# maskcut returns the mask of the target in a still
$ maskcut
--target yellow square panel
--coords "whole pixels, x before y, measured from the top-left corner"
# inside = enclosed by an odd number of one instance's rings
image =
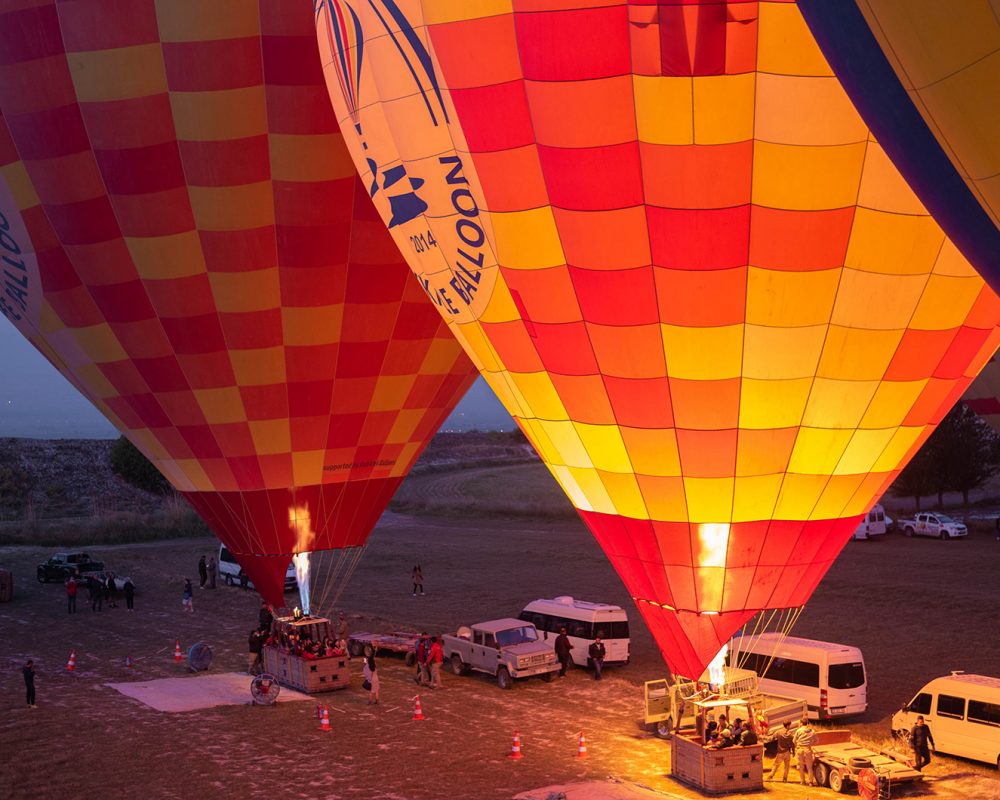
[[[811,377],[815,374],[822,350],[827,330],[826,325],[791,328],[769,327],[747,324],[745,328],[744,351],[742,372],[745,378],[772,379],[787,379]]]
[[[39,200],[22,161],[15,161],[0,168],[0,178],[7,186],[18,209],[23,210],[39,205]]]
[[[236,383],[242,386],[253,386],[283,384],[286,380],[284,347],[275,347],[246,350],[230,350],[228,354],[234,373]]]
[[[256,0],[213,0],[209,3],[199,0],[156,0],[156,19],[158,32],[161,42],[207,41],[256,37],[260,36],[260,13]]]
[[[982,290],[982,280],[978,277],[954,277],[935,274],[931,276],[927,284],[927,288],[910,323],[910,327],[921,330],[946,330],[961,326]]]
[[[810,475],[829,475],[834,472],[853,434],[851,430],[832,430],[802,427],[798,433],[788,467],[789,472]]]
[[[830,76],[832,72],[795,4],[780,2],[761,2],[758,7],[758,39],[757,46],[758,62],[757,71],[780,74]]]
[[[757,476],[736,477],[735,482],[732,522],[749,522],[771,519],[782,484],[783,475],[765,475]]]
[[[397,456],[395,464],[389,468],[389,474],[393,476],[399,476],[407,474],[413,465],[421,447],[421,442],[408,442],[402,446]]]
[[[569,468],[561,465],[557,465],[547,464],[551,473],[570,500],[574,507],[583,510],[592,510],[583,490],[577,482],[573,474]]]
[[[444,375],[451,371],[455,361],[454,343],[447,339],[436,339],[427,347],[425,355],[418,372],[423,375]]]
[[[626,473],[631,472],[632,468],[622,437],[617,427],[613,425],[595,425],[579,423],[572,424],[589,457],[589,461],[595,468],[608,472]]]
[[[693,97],[693,83],[691,78],[673,77],[652,77],[633,75],[633,89],[638,136],[639,141],[654,144],[670,144],[677,145],[692,144],[694,140],[692,127]]]
[[[170,100],[177,138],[182,141],[218,141],[247,138],[266,134],[268,130],[265,91],[261,85],[242,88],[205,92],[171,92]]]
[[[201,491],[211,489],[207,485],[207,478],[201,472],[202,483],[194,480],[181,468],[180,463],[167,460],[155,462],[156,467],[164,476],[175,489],[182,492],[187,491]]]
[[[812,511],[829,478],[827,475],[799,475],[789,473],[785,477],[774,513],[773,518],[777,520],[791,520],[798,521],[810,519]]]
[[[520,417],[519,421],[526,430],[526,434],[544,462],[552,469],[556,465],[565,466],[562,454],[558,450],[540,421],[531,417]]]
[[[842,428],[857,428],[878,386],[878,380],[866,381],[838,380],[816,377],[805,411],[802,424],[809,427]]]
[[[316,450],[314,451],[301,451],[292,453],[293,479],[297,485],[307,486],[316,483],[316,476],[325,474],[323,470],[325,455],[325,450]]]
[[[739,426],[743,429],[767,429],[796,427],[800,425],[813,380],[809,378],[785,380],[758,380],[743,378],[741,385],[740,412]]]
[[[684,478],[685,495],[690,523],[722,523],[730,521],[732,512],[734,487],[734,478]]]
[[[485,336],[482,328],[477,322],[449,324],[449,329],[475,366],[493,387],[492,382],[488,376],[502,371],[501,366],[492,347]]]
[[[112,329],[106,323],[101,323],[83,328],[73,328],[73,337],[76,343],[90,359],[96,363],[107,363],[125,360],[129,358]]]
[[[566,263],[555,221],[550,207],[546,206],[534,210],[491,214],[498,250],[498,260],[504,267],[514,269],[537,269],[562,265]]]
[[[522,373],[511,376],[520,393],[525,407],[531,408],[533,415],[539,418],[554,420],[563,420],[568,418],[567,412],[547,374],[543,372],[537,373]]]
[[[508,14],[512,11],[512,0],[477,0],[476,4],[471,4],[466,0],[425,0],[421,3],[424,24],[428,25]]]
[[[270,180],[255,183],[236,186],[214,187],[202,187],[189,185],[188,192],[196,223],[200,229],[211,231],[224,231],[243,230],[268,227],[274,224],[273,188]]]
[[[865,142],[835,146],[807,146],[774,144],[757,140],[754,145],[754,159],[752,200],[754,204],[788,210],[826,210],[853,206],[856,202],[865,148]]]
[[[753,131],[756,138],[768,142],[812,146],[866,142],[868,131],[837,79],[833,77],[793,76],[758,72],[756,76],[756,116]]]
[[[74,85],[77,103],[117,101],[138,98],[166,92],[167,86],[160,44],[157,42],[127,47],[116,47],[90,51],[80,51],[67,53],[67,61]],[[163,142],[169,138],[169,132],[163,131]]]
[[[152,461],[158,462],[170,459],[170,455],[154,434],[147,429],[132,430],[128,436],[129,440]]]
[[[517,319],[520,315],[514,303],[508,287],[499,269],[494,268],[496,273],[495,281],[493,290],[489,297],[487,304],[480,317],[479,321],[485,323],[497,323],[510,321]]]
[[[945,239],[934,265],[934,273],[936,274],[960,277],[968,277],[978,275],[976,271],[958,250],[954,243],[949,239]],[[998,201],[1000,201],[1000,191],[998,192]],[[1000,189],[1000,181],[998,181],[998,189]],[[1000,207],[1000,202],[996,203]]]
[[[210,425],[246,421],[246,415],[238,387],[226,387],[214,389],[199,389],[193,390],[206,421]]]
[[[248,423],[256,452],[260,455],[272,455],[292,452],[289,421],[285,419],[252,421]]]
[[[697,380],[719,380],[737,377],[741,374],[743,338],[743,325],[698,328],[660,325],[668,373],[669,377]]]
[[[891,329],[903,329],[908,325],[926,284],[926,277],[922,275],[889,275],[846,268],[843,272],[832,319],[833,324],[848,327]]]
[[[355,174],[355,168],[348,152],[342,143],[342,137],[339,133],[296,135],[271,133],[268,140],[272,180],[299,182],[328,181],[351,177]]]
[[[877,142],[869,141],[866,153],[857,205],[879,211],[924,216],[928,213],[917,197]]]
[[[587,468],[593,468],[593,463],[573,424],[569,422],[538,420],[538,424],[545,433],[559,457],[552,463],[560,463],[570,467]]]
[[[383,375],[378,378],[374,391],[366,404],[370,412],[395,411],[408,396],[416,380],[416,375],[403,375],[399,376]],[[337,384],[335,383],[333,392],[337,393]]]
[[[901,461],[907,453],[927,430],[927,426],[917,426],[913,427],[899,427],[876,461],[872,469],[873,472],[890,472],[898,467]]]
[[[856,430],[837,467],[834,474],[866,474],[870,471],[885,448],[892,439],[895,433],[895,429],[882,429],[878,430]]]
[[[854,221],[845,261],[846,266],[870,272],[878,272],[893,275],[917,275],[930,273],[944,237],[939,227],[930,217],[895,214],[858,207],[855,211]]]
[[[671,428],[655,429],[642,429],[622,426],[620,430],[634,473],[652,476],[681,476],[679,454],[675,431]]]
[[[682,477],[656,477],[644,475],[637,475],[637,481],[642,492],[649,519],[670,522],[687,520],[687,509],[684,484]]]
[[[629,473],[607,472],[599,470],[598,474],[609,496],[614,504],[617,514],[634,519],[648,519],[648,514],[643,496],[639,489],[635,476]]]
[[[573,479],[588,499],[589,509],[600,513],[613,514],[617,513],[615,506],[599,476],[597,470],[569,467],[568,469]]]
[[[211,272],[209,278],[213,297],[217,310],[222,313],[234,313],[253,312],[273,309],[280,306],[281,293],[278,268],[276,267],[252,271],[226,272]]]
[[[903,330],[881,331],[846,328],[831,325],[817,372],[818,377],[852,380],[881,380],[898,346],[903,334]]]
[[[748,272],[746,307],[746,324],[777,327],[800,327],[812,325],[825,325],[829,323],[837,294],[840,272],[836,269],[801,272],[762,269],[751,266]]]
[[[423,412],[419,410],[401,410],[395,420],[386,439],[386,444],[400,444],[408,442],[412,440],[415,429],[420,424]]]
[[[861,426],[867,428],[893,428],[901,425],[908,412],[927,385],[927,379],[917,381],[885,381],[880,383],[871,402],[862,419]]]
[[[195,491],[213,491],[215,487],[212,484],[201,465],[197,460],[191,459],[182,459],[174,462],[177,466],[185,482]],[[181,484],[174,483],[177,488],[181,489]]]
[[[693,77],[694,144],[711,145],[746,141],[754,138],[755,81],[763,77],[752,72],[743,74]],[[680,78],[657,78],[656,80],[688,81]]]
[[[89,394],[97,398],[112,398],[118,395],[117,391],[97,365],[92,363],[86,363],[74,368],[73,370],[80,384],[86,386]]]
[[[337,343],[340,339],[340,330],[343,311],[343,306],[299,307],[286,307],[282,308],[282,318],[284,343],[289,346],[299,346]]]
[[[171,235],[156,237],[126,237],[125,242],[140,278],[154,280],[187,277],[206,272],[206,266],[200,240],[196,229]]]
[[[833,519],[845,516],[845,510],[849,505],[864,477],[863,475],[834,475],[829,480],[811,514],[810,519],[815,520]]]

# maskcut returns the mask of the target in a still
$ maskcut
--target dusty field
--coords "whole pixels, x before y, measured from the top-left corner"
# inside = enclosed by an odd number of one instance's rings
[[[641,681],[664,674],[663,664],[617,577],[580,522],[435,519],[387,514],[373,535],[366,555],[341,600],[354,629],[446,629],[481,618],[514,614],[531,598],[568,594],[623,604],[633,620],[633,662],[597,684],[580,670],[548,686],[536,679],[503,693],[485,676],[445,677],[445,689],[423,695],[426,722],[410,721],[415,686],[400,660],[380,659],[383,704],[369,708],[359,686],[329,696],[333,734],[319,733],[312,703],[287,703],[274,708],[230,706],[183,714],[158,713],[105,687],[106,682],[180,675],[172,660],[174,640],[211,643],[219,672],[243,667],[246,633],[256,620],[257,599],[236,589],[196,591],[194,616],[181,613],[181,579],[195,575],[197,557],[212,550],[210,539],[93,548],[93,554],[121,573],[131,572],[139,588],[134,615],[119,608],[93,613],[82,602],[76,616],[67,615],[62,586],[36,584],[33,566],[50,551],[42,548],[0,549],[0,566],[15,570],[16,600],[0,607],[0,798],[65,798],[86,790],[127,798],[190,798],[221,790],[239,797],[498,800],[540,787],[613,775],[682,797],[694,796],[667,777],[669,745],[640,730]],[[985,535],[951,543],[894,536],[882,542],[851,542],[801,619],[796,633],[860,645],[869,665],[871,709],[853,728],[862,735],[882,737],[892,711],[929,678],[956,668],[993,674],[1000,672],[1000,625],[996,611],[1000,544]],[[943,758],[930,765],[932,780],[908,796],[1000,799],[998,773],[970,762]],[[25,710],[19,667],[29,655],[38,663],[38,710]],[[778,798],[834,797],[832,792],[787,785],[769,790]],[[411,598],[408,572],[415,561],[422,563],[428,596]],[[517,763],[506,760],[514,728],[520,729],[526,759]],[[585,730],[590,758],[576,761],[576,733]],[[77,672],[64,670],[70,648],[77,648]],[[138,660],[133,673],[123,668],[126,654]]]

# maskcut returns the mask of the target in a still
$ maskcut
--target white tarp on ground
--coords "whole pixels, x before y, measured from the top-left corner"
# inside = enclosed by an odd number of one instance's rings
[[[685,800],[684,795],[655,791],[647,787],[632,783],[623,782],[616,779],[605,781],[593,781],[551,786],[533,790],[516,795],[514,800],[663,800],[667,798]]]
[[[139,682],[109,683],[110,687],[127,696],[137,700],[156,710],[171,713],[185,712],[223,705],[246,705],[252,702],[250,687],[252,677],[243,673],[196,675]],[[277,702],[304,701],[312,699],[309,695],[281,686]]]

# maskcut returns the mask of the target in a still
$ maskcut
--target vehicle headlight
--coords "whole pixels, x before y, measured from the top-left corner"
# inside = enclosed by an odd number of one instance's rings
[[[519,668],[527,667],[529,663],[529,658],[521,656],[523,657],[518,657],[516,663]]]

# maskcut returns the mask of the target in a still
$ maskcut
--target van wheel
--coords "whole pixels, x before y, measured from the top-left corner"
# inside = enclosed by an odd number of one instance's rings
[[[406,666],[411,668],[415,665],[416,655],[413,651],[407,651],[404,657],[404,662]]]
[[[671,716],[666,719],[655,723],[655,730],[656,734],[659,738],[666,739],[672,738],[673,732],[673,720]]]
[[[462,660],[461,655],[455,652],[451,657],[450,662],[452,673],[458,676],[465,674],[466,670],[466,666]]]
[[[914,531],[913,527],[907,525],[904,529],[904,535],[908,537],[912,537],[914,535]]]
[[[815,781],[818,786],[828,786],[830,775],[830,770],[828,766],[821,762],[817,761],[814,765],[813,771]]]
[[[946,531],[941,531],[939,537],[942,540],[946,540],[950,539],[950,534]]]
[[[227,586],[233,586],[234,584],[233,578],[231,574],[226,574],[225,578],[225,582]]]
[[[845,781],[842,773],[838,770],[831,770],[829,777],[829,788],[835,792],[842,793],[846,791]]]
[[[505,690],[509,690],[513,688],[513,680],[507,668],[505,667],[500,667],[497,673],[497,683],[500,689]]]

